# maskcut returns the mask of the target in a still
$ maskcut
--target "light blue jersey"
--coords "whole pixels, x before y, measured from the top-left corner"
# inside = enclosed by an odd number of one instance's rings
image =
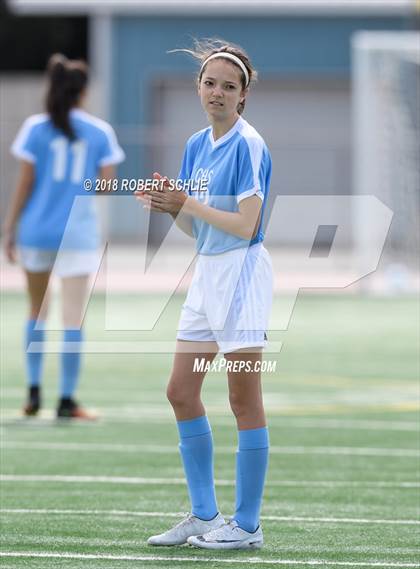
[[[99,234],[93,194],[84,191],[84,181],[88,179],[95,180],[101,166],[117,164],[123,161],[125,156],[117,141],[114,131],[109,124],[79,109],[71,109],[69,120],[77,138],[73,142],[56,128],[47,114],[40,114],[29,117],[22,126],[11,148],[12,154],[16,157],[34,164],[35,178],[32,191],[21,213],[17,237],[17,241],[20,246],[54,250],[59,248],[76,196],[85,196],[78,203],[78,207],[73,210],[66,234],[66,247],[77,249],[93,249],[99,246]]]
[[[214,142],[211,126],[202,130],[192,136],[187,143],[179,178],[184,181],[191,180],[192,186],[197,187],[203,180],[207,180],[207,191],[189,191],[190,195],[214,208],[226,211],[237,212],[240,201],[256,194],[262,201],[261,218],[256,236],[251,242],[226,232],[198,219],[193,219],[193,232],[197,242],[197,249],[200,254],[213,255],[248,246],[263,241],[264,237],[262,230],[263,217],[268,195],[271,175],[271,158],[265,142],[255,129],[240,117],[231,129],[223,136]]]

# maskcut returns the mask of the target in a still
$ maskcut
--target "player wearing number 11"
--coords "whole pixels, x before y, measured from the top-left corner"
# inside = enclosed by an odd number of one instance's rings
[[[59,54],[51,56],[47,67],[48,83],[45,113],[31,116],[23,124],[11,148],[12,154],[21,161],[19,180],[11,201],[5,224],[4,239],[6,256],[11,263],[18,257],[25,272],[30,303],[30,309],[25,332],[25,350],[28,390],[28,400],[23,412],[27,415],[38,414],[41,403],[42,350],[48,305],[47,298],[48,283],[53,270],[61,279],[62,287],[64,343],[61,358],[60,397],[57,412],[58,417],[77,418],[90,418],[88,414],[74,400],[80,369],[80,349],[82,340],[81,319],[86,296],[89,275],[96,271],[98,263],[99,232],[93,197],[84,190],[84,180],[98,178],[109,180],[115,177],[115,166],[125,158],[111,125],[83,111],[82,106],[87,92],[88,66],[82,61],[70,60]],[[36,351],[26,350],[31,343]],[[81,195],[85,197],[75,203],[75,198]]]

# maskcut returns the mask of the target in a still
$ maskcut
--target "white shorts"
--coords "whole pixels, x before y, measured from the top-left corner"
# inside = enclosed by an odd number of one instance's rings
[[[222,353],[233,352],[243,348],[254,347],[265,347],[267,342],[267,332],[271,308],[273,289],[273,280],[271,260],[267,250],[259,243],[248,248],[237,249],[218,255],[199,255],[194,274],[181,314],[178,330],[177,339],[202,342],[215,341]]]
[[[95,272],[99,269],[100,261],[99,251],[95,250],[60,250],[59,256],[57,250],[47,250],[31,247],[19,247],[18,251],[21,265],[25,269],[30,272],[41,272],[52,271],[58,276],[62,278],[88,275]]]

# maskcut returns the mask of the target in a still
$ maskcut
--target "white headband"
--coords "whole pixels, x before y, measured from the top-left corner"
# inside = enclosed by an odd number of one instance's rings
[[[249,83],[249,74],[247,69],[241,59],[234,55],[230,53],[226,52],[217,52],[208,57],[201,66],[200,73],[201,74],[206,64],[210,61],[216,58],[223,58],[228,59],[235,63],[236,65],[240,67],[245,77],[245,87],[248,87]]]

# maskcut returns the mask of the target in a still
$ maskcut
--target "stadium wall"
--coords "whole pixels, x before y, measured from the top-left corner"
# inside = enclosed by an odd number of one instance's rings
[[[351,110],[350,95],[351,37],[357,30],[405,30],[410,24],[406,17],[302,17],[212,18],[140,17],[123,15],[113,18],[111,28],[111,68],[112,86],[109,104],[111,121],[116,125],[128,158],[121,168],[122,177],[149,177],[152,171],[166,162],[161,159],[162,146],[172,153],[172,162],[179,163],[186,137],[207,124],[204,115],[199,121],[194,105],[194,82],[195,63],[185,54],[167,54],[168,50],[190,46],[192,37],[221,37],[247,47],[260,76],[260,83],[254,95],[260,109],[272,117],[271,127],[262,132],[270,147],[279,150],[273,161],[281,167],[273,173],[272,195],[318,193],[345,194],[351,192]],[[305,154],[309,127],[296,128],[294,133],[297,143],[297,152],[282,165],[284,141],[278,138],[284,119],[300,118],[311,112],[320,117],[311,134],[315,141],[331,136],[324,144],[325,154],[319,159],[320,148],[313,148],[312,154]],[[119,212],[114,211],[108,225],[112,234],[123,239],[142,232],[137,223],[136,212],[129,200],[122,199]],[[299,94],[305,93],[305,101],[281,116],[282,94],[291,93],[290,99],[296,101]],[[164,129],[168,122],[161,119],[170,108],[177,113],[179,130],[173,122],[172,131]],[[252,108],[252,95],[245,116],[258,127],[263,123],[256,115],[257,105]],[[182,101],[181,91],[185,88],[185,102],[174,109],[170,104],[172,94],[178,93],[178,102]],[[298,170],[306,168],[307,179],[318,180],[310,190]],[[279,107],[273,104],[272,90],[279,92]],[[332,118],[327,105],[332,92],[337,96],[331,100]],[[324,101],[324,108],[317,107],[318,101]],[[123,226],[118,222],[122,217],[126,220]],[[165,98],[170,107],[163,107]],[[333,130],[340,133],[335,139]]]

